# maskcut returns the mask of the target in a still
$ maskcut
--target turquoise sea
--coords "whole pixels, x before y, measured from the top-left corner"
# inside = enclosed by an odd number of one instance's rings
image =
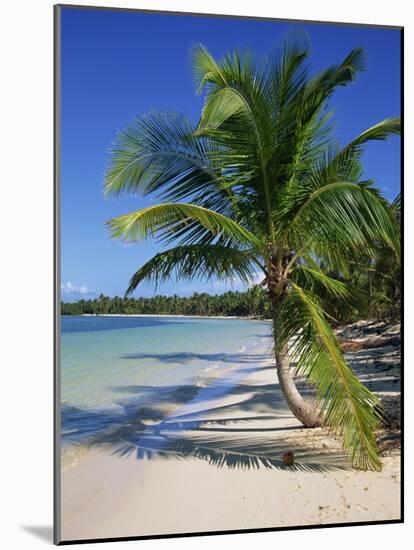
[[[61,324],[61,426],[64,450],[71,443],[82,443],[103,433],[108,434],[121,417],[130,424],[150,415],[162,414],[159,404],[171,401],[171,395],[178,402],[195,401],[202,387],[203,398],[208,390],[203,381],[217,375],[227,377],[223,390],[211,389],[217,393],[230,390],[232,385],[238,383],[237,376],[230,381],[229,372],[238,372],[233,367],[247,362],[254,368],[264,361],[263,350],[270,348],[270,323],[265,321],[172,317],[145,317],[63,316]]]

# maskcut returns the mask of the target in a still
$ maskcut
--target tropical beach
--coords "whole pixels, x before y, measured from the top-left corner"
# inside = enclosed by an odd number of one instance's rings
[[[58,391],[58,542],[363,523],[401,521],[401,281],[400,104],[398,96],[400,47],[398,30],[244,20],[158,14],[67,9],[62,11],[62,246]]]
[[[63,540],[184,533],[189,521],[196,532],[387,520],[397,520],[400,515],[400,460],[399,437],[400,357],[399,326],[375,322],[357,323],[338,330],[347,351],[347,359],[363,381],[380,396],[386,410],[387,423],[379,434],[383,465],[382,472],[365,472],[352,469],[338,441],[321,428],[304,429],[287,408],[278,385],[270,344],[269,323],[256,321],[186,319],[177,325],[112,329],[125,347],[128,338],[120,336],[123,331],[135,332],[135,358],[123,359],[134,362],[135,379],[143,379],[142,369],[149,356],[147,343],[150,332],[175,330],[174,339],[188,331],[190,325],[209,353],[195,353],[196,345],[185,337],[165,354],[156,346],[150,359],[152,376],[146,385],[117,387],[112,393],[112,407],[80,409],[80,395],[76,412],[63,409],[62,506],[62,536]],[[294,465],[284,465],[283,455],[294,452]],[[245,334],[229,347],[228,338],[236,332]],[[163,372],[166,364],[176,370],[173,377]],[[113,384],[119,384],[119,371],[113,371]],[[217,332],[226,334],[217,344]],[[226,340],[227,345],[221,353],[216,353]],[[63,363],[63,376],[70,365]],[[76,379],[80,387],[85,379]],[[198,360],[198,369],[192,370]]]

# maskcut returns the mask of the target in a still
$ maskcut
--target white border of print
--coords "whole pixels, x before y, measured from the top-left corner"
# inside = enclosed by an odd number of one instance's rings
[[[53,4],[52,0],[21,0],[7,3],[2,7],[0,40],[2,55],[1,119],[2,189],[0,232],[2,239],[2,345],[0,349],[0,363],[2,367],[2,465],[0,469],[2,493],[2,544],[10,550],[50,545],[53,512],[52,489],[53,426],[52,422],[53,316]],[[405,27],[405,151],[414,151],[414,102],[409,99],[414,97],[414,20],[409,13],[409,3],[403,0],[368,2],[353,0],[342,3],[320,0],[274,3],[267,0],[208,0],[80,1],[79,4],[158,10],[219,13],[265,17],[393,25]],[[167,546],[171,550],[215,548],[234,550],[258,545],[265,550],[283,546],[292,549],[317,550],[372,546],[379,550],[397,545],[405,549],[405,540],[414,539],[414,522],[412,492],[414,473],[412,468],[414,439],[410,434],[413,424],[413,408],[407,399],[405,428],[406,480],[406,524],[235,535],[105,544],[104,548],[122,548],[134,544],[150,550]],[[414,242],[414,224],[408,215],[414,206],[414,164],[413,155],[405,154],[406,265],[405,286],[406,317],[405,384],[408,396],[414,376],[411,366],[414,355],[410,345],[409,330],[413,327],[414,301],[409,282],[414,279],[413,256],[409,254],[410,244]],[[90,548],[97,549],[101,545],[95,544]]]

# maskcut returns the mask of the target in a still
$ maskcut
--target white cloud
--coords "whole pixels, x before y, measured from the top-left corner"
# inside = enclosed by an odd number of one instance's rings
[[[73,295],[86,295],[95,294],[97,293],[93,290],[84,285],[80,286],[77,286],[73,284],[69,281],[65,282],[67,283],[62,283],[61,286],[61,290],[62,294]]]

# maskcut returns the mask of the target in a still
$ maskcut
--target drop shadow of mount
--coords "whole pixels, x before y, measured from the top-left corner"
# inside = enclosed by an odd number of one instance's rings
[[[250,469],[257,468],[271,468],[315,472],[323,472],[349,468],[348,462],[343,452],[327,448],[320,442],[326,435],[317,430],[307,430],[300,425],[291,425],[293,416],[282,404],[282,394],[278,384],[253,385],[214,380],[207,386],[188,385],[166,386],[135,385],[112,388],[117,394],[129,394],[128,398],[117,400],[118,409],[99,410],[84,409],[66,405],[61,408],[62,441],[91,448],[100,448],[122,457],[134,455],[138,459],[186,459],[195,457],[218,467]],[[294,452],[296,463],[292,466],[284,466],[283,455],[287,452]],[[231,397],[225,405],[216,399],[224,395]],[[272,421],[279,421],[276,427]]]
[[[22,525],[21,529],[43,541],[45,541],[51,544],[53,543],[53,526],[42,526],[38,525],[34,526],[30,526]]]

